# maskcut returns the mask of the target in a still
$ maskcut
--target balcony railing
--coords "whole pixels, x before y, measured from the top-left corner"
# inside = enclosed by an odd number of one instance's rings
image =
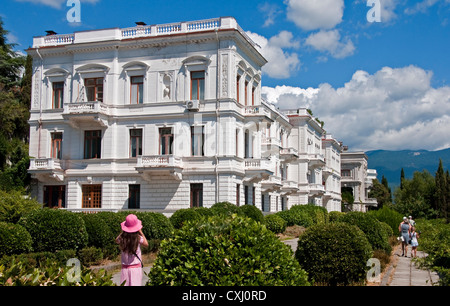
[[[142,156],[138,157],[137,163],[137,167],[161,168],[168,167],[180,167],[182,166],[182,162],[180,157],[176,157],[172,155],[154,155],[152,156]]]
[[[45,36],[35,37],[33,41],[33,47],[53,46],[109,40],[134,39],[132,38],[152,37],[164,35],[193,33],[197,32],[214,30],[229,29],[235,29],[253,46],[257,45],[241,28],[233,17],[224,17],[202,20],[185,22],[171,23],[167,24],[138,26],[120,29],[119,28],[107,29],[92,31],[83,31],[72,34],[53,35]]]
[[[30,159],[30,165],[29,169],[32,170],[61,170],[61,168],[60,161],[56,159],[50,158],[46,158],[42,159]]]
[[[97,101],[92,101],[94,102],[89,102],[69,103],[64,105],[64,112],[67,114],[94,113],[100,113],[108,115],[108,107],[105,103]]]

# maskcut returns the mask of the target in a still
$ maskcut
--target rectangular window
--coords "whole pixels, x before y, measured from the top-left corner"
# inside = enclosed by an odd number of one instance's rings
[[[85,131],[84,153],[84,158],[87,159],[101,158],[101,130],[94,130],[92,131]]]
[[[98,101],[103,102],[103,78],[87,78],[84,80],[85,84],[87,100],[89,102]]]
[[[351,171],[347,169],[342,169],[341,172],[341,176],[344,177],[351,177]]]
[[[168,155],[173,154],[173,146],[174,136],[172,132],[172,128],[161,128],[159,129],[160,141],[160,155]]]
[[[239,75],[237,75],[236,82],[236,86],[237,98],[237,102],[241,101],[240,100],[240,82],[241,76]]]
[[[55,159],[61,159],[62,155],[62,137],[63,137],[62,133],[51,133],[51,157]]]
[[[256,88],[254,87],[252,87],[252,105],[255,105],[255,92]]]
[[[130,157],[137,157],[142,155],[142,129],[131,129],[130,132]]]
[[[82,185],[82,208],[101,208],[102,194],[102,185]]]
[[[203,207],[203,184],[199,183],[201,184],[190,184],[190,207]]]
[[[140,185],[136,184],[131,184],[133,185],[129,185],[129,189],[128,206],[129,209],[140,209]]]
[[[195,72],[191,72],[191,100],[204,100],[205,88],[205,71],[199,71]]]
[[[245,81],[245,98],[244,105],[248,105],[248,86],[249,82],[247,81]]]
[[[254,187],[252,187],[252,201],[251,205],[255,205],[256,203],[255,204],[256,194],[256,188]]]
[[[244,194],[245,200],[244,198],[245,202],[245,205],[248,205],[249,203],[249,188],[248,186],[244,186]]]
[[[204,126],[194,126],[192,127],[191,128],[191,155],[194,156],[204,156],[204,141],[205,137],[204,130]]]
[[[65,185],[60,185],[56,186],[44,186],[44,207],[53,208],[65,208]]]
[[[64,86],[64,82],[53,82],[52,85],[53,89],[52,104],[53,109],[58,109],[63,108]]]
[[[142,104],[143,102],[143,85],[144,77],[142,76],[133,76],[135,77],[131,77],[131,104]]]

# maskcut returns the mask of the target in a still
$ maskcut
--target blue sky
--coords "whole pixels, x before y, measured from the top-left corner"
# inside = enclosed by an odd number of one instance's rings
[[[379,5],[381,22],[367,22],[367,12],[372,8],[367,5],[367,0],[326,0],[208,1],[142,1],[81,0],[81,24],[69,23],[66,18],[67,11],[66,0],[2,0],[0,12],[5,28],[9,30],[8,40],[18,44],[17,50],[23,51],[32,44],[32,37],[43,35],[47,29],[61,33],[104,28],[133,26],[135,21],[143,21],[149,24],[156,24],[203,19],[224,16],[234,16],[241,26],[262,48],[261,52],[270,61],[263,69],[263,92],[268,100],[282,108],[310,107],[316,116],[325,121],[325,130],[354,149],[425,149],[434,150],[450,147],[450,64],[450,0],[374,0]]]

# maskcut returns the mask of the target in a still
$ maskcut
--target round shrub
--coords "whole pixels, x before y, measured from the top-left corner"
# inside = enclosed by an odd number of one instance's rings
[[[79,214],[61,210],[44,208],[44,209],[35,210],[21,217],[19,224],[25,227],[25,228],[31,235],[33,242],[33,249],[38,252],[45,251],[54,252],[58,250],[73,249],[80,249],[86,246],[88,239],[88,237],[84,221]]]
[[[230,216],[233,214],[238,213],[238,207],[235,205],[231,203],[227,202],[220,202],[213,205],[212,205],[210,209],[213,214],[213,215],[217,215]]]
[[[173,238],[163,241],[156,261],[150,272],[147,285],[202,286],[237,286],[308,285],[307,276],[293,257],[291,249],[280,241],[276,236],[263,225],[243,216],[234,215],[229,218],[215,216],[210,218],[190,221],[178,231],[176,231]]]
[[[205,217],[209,217],[214,215],[214,213],[211,209],[204,207],[198,207],[193,209],[195,209],[195,210],[200,216]]]
[[[368,211],[370,212],[367,213],[378,219],[379,221],[387,223],[392,229],[394,233],[398,233],[398,227],[403,217],[403,215],[396,211],[397,210],[392,209],[387,206],[383,206],[381,209]]]
[[[239,214],[250,218],[258,222],[264,223],[264,216],[260,209],[252,205],[244,205],[239,207],[238,208],[237,210],[238,214]]]
[[[31,198],[26,198],[21,192],[17,191],[11,191],[7,192],[0,189],[0,222],[17,223],[20,218],[23,214],[27,213],[32,210],[40,209],[42,205],[35,200]]]
[[[4,255],[9,255],[16,254],[27,253],[32,251],[32,239],[30,235],[25,228],[20,225],[11,223],[0,222],[0,258]]]
[[[311,279],[318,284],[339,285],[346,285],[363,280],[366,275],[366,265],[367,261],[372,255],[372,248],[365,235],[359,228],[353,225],[342,223],[332,223],[324,225],[321,224],[310,227],[299,238],[297,250],[295,256],[301,267],[307,271]]]
[[[287,226],[300,225],[298,226],[308,227],[312,225],[313,224],[313,220],[309,214],[305,211],[298,209],[291,209],[285,211],[277,212],[276,214],[282,218],[287,222]]]
[[[328,213],[329,218],[329,222],[334,222],[338,221],[338,220],[340,217],[341,216],[345,214],[345,213],[338,211],[332,211]]]
[[[201,216],[197,211],[195,208],[189,208],[187,209],[180,209],[174,212],[170,218],[169,219],[175,229],[178,229],[182,227],[186,222],[191,220],[195,220],[201,217]]]
[[[275,234],[282,233],[286,230],[286,226],[287,222],[282,218],[275,214],[273,214],[265,216],[265,226]]]
[[[126,215],[109,211],[101,211],[103,212],[98,212],[96,215],[100,217],[106,224],[110,230],[113,238],[111,239],[115,239],[121,232],[121,227],[120,223],[124,221],[125,221]]]
[[[167,217],[161,213],[149,212],[136,212],[135,214],[142,222],[142,227],[143,225],[142,231],[147,239],[151,239],[162,240],[171,237],[174,229],[173,225]],[[124,217],[123,221],[126,219]]]
[[[115,238],[107,224],[101,216],[97,214],[81,214],[82,218],[83,218],[88,236],[88,241],[87,245],[90,247],[102,248],[106,248],[114,244],[114,238]]]
[[[389,238],[388,234],[386,230],[381,223],[376,218],[369,214],[363,212],[359,212],[353,211],[354,212],[349,212],[341,216],[338,221],[358,226],[365,234],[373,249],[376,250],[382,250],[389,254],[391,254],[392,248],[389,243]]]

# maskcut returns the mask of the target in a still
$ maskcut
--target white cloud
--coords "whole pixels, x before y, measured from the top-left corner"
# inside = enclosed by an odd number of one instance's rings
[[[342,0],[286,0],[287,8],[287,18],[295,23],[296,25],[304,30],[331,29],[342,22],[344,6],[344,1]]]
[[[56,9],[59,9],[66,6],[67,2],[67,0],[16,0],[14,1],[23,2],[30,2],[36,4],[40,4],[52,7]],[[95,3],[101,0],[80,0],[81,3],[85,2],[86,3]]]
[[[274,24],[276,16],[277,17],[282,12],[277,5],[268,3],[269,2],[266,2],[263,4],[258,5],[258,9],[265,15],[265,21],[263,25],[265,27],[267,27]]]
[[[268,39],[258,34],[250,32],[246,32],[247,35],[260,46],[262,55],[269,61],[264,67],[263,65],[262,71],[270,77],[275,78],[289,78],[292,74],[300,68],[300,61],[297,53],[284,51],[283,48],[299,48],[299,42],[293,39],[292,33],[285,31],[279,32],[279,34]]]
[[[339,31],[336,29],[327,31],[325,30],[320,30],[319,32],[311,34],[306,40],[305,44],[311,46],[315,49],[322,52],[327,52],[336,58],[343,58],[349,56],[353,54],[355,49],[353,42],[349,38],[345,39],[345,42],[341,42],[341,37]]]
[[[450,147],[450,139],[447,134],[450,129],[450,86],[435,88],[431,86],[432,73],[415,66],[409,66],[401,68],[385,67],[373,74],[363,71],[356,71],[351,80],[342,87],[334,88],[329,84],[325,83],[316,88],[303,89],[292,87],[279,87],[273,88],[263,87],[263,93],[270,102],[275,102],[280,109],[289,109],[301,107],[311,108],[315,115],[325,122],[325,129],[347,145],[353,150],[389,149],[393,150],[402,149],[425,149],[434,150]]]

